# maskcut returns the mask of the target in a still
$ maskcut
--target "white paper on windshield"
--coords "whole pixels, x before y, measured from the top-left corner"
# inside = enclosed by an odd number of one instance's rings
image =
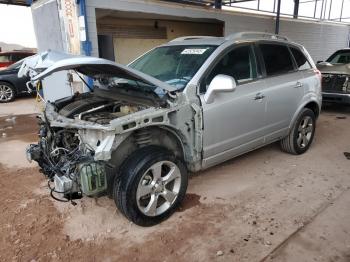
[[[181,54],[196,55],[200,55],[204,53],[207,49],[192,48],[190,49],[184,49],[181,53]]]

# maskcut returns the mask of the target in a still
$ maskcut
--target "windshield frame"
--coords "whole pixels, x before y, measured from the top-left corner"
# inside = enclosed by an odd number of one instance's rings
[[[154,78],[158,79],[158,80],[168,84],[178,91],[183,91],[192,80],[195,76],[200,70],[206,62],[212,55],[217,49],[220,45],[211,44],[207,44],[203,43],[199,44],[188,44],[182,43],[184,44],[168,45],[164,45],[158,46],[152,49],[138,57],[127,65],[129,67],[135,70],[137,70],[145,74],[147,74]],[[163,80],[154,75],[149,74],[148,72],[144,72],[139,69],[134,67],[135,65],[148,56],[153,52],[160,49],[167,48],[179,48],[179,46],[183,48],[182,52],[187,49],[210,49],[210,52],[206,52],[208,53],[204,56],[204,58],[202,62],[198,64],[198,68],[195,69],[192,73],[192,75],[186,78],[182,76],[176,79]],[[182,86],[178,87],[176,85],[169,83],[173,80],[177,80],[185,82]],[[205,53],[203,53],[199,55],[203,55]],[[179,66],[178,64],[177,67]]]

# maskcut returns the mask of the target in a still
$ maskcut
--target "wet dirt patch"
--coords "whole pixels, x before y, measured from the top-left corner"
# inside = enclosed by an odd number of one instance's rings
[[[102,261],[98,258],[103,254],[107,257],[112,256],[115,251],[111,248],[105,248],[107,240],[102,247],[95,242],[84,242],[80,239],[74,240],[68,235],[64,233],[63,229],[65,220],[69,214],[63,214],[58,211],[50,198],[49,194],[38,194],[34,191],[45,182],[45,178],[39,173],[37,168],[7,168],[0,164],[0,184],[1,188],[0,201],[1,205],[0,228],[0,261],[70,261],[74,257],[73,261]]]
[[[201,196],[196,194],[187,193],[185,197],[183,202],[177,212],[182,212],[188,209],[192,208],[201,204],[200,200]]]
[[[37,124],[36,114],[31,114],[27,115],[9,115],[0,117],[0,142],[12,140],[19,140],[27,142],[32,142],[37,140],[38,125]]]
[[[345,116],[337,116],[336,119],[341,119],[342,120],[348,118]]]

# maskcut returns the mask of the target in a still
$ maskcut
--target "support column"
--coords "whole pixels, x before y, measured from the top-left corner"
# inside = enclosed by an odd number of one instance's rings
[[[299,0],[294,0],[294,7],[293,18],[296,19],[298,18],[299,4]]]
[[[214,8],[215,7],[217,9],[221,9],[222,7],[222,0],[215,0]]]
[[[275,30],[275,34],[279,34],[280,18],[281,1],[282,0],[278,0],[277,5],[277,14],[276,19]]]

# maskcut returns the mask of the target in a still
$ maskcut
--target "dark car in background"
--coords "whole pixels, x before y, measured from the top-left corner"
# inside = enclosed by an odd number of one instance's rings
[[[12,64],[16,63],[18,61],[23,59],[27,57],[35,54],[35,53],[28,51],[11,51],[7,52],[0,52],[0,70],[6,68]]]
[[[5,69],[0,71],[0,103],[4,103],[13,101],[16,97],[22,94],[26,94],[31,93],[33,89],[30,83],[26,84],[31,80],[27,77],[19,78],[17,74],[24,60],[21,60],[11,65]]]
[[[321,71],[322,75],[322,91],[323,101],[326,102],[348,104],[350,104],[350,48],[342,49],[337,51],[333,54],[324,62],[318,62],[317,67]]]

